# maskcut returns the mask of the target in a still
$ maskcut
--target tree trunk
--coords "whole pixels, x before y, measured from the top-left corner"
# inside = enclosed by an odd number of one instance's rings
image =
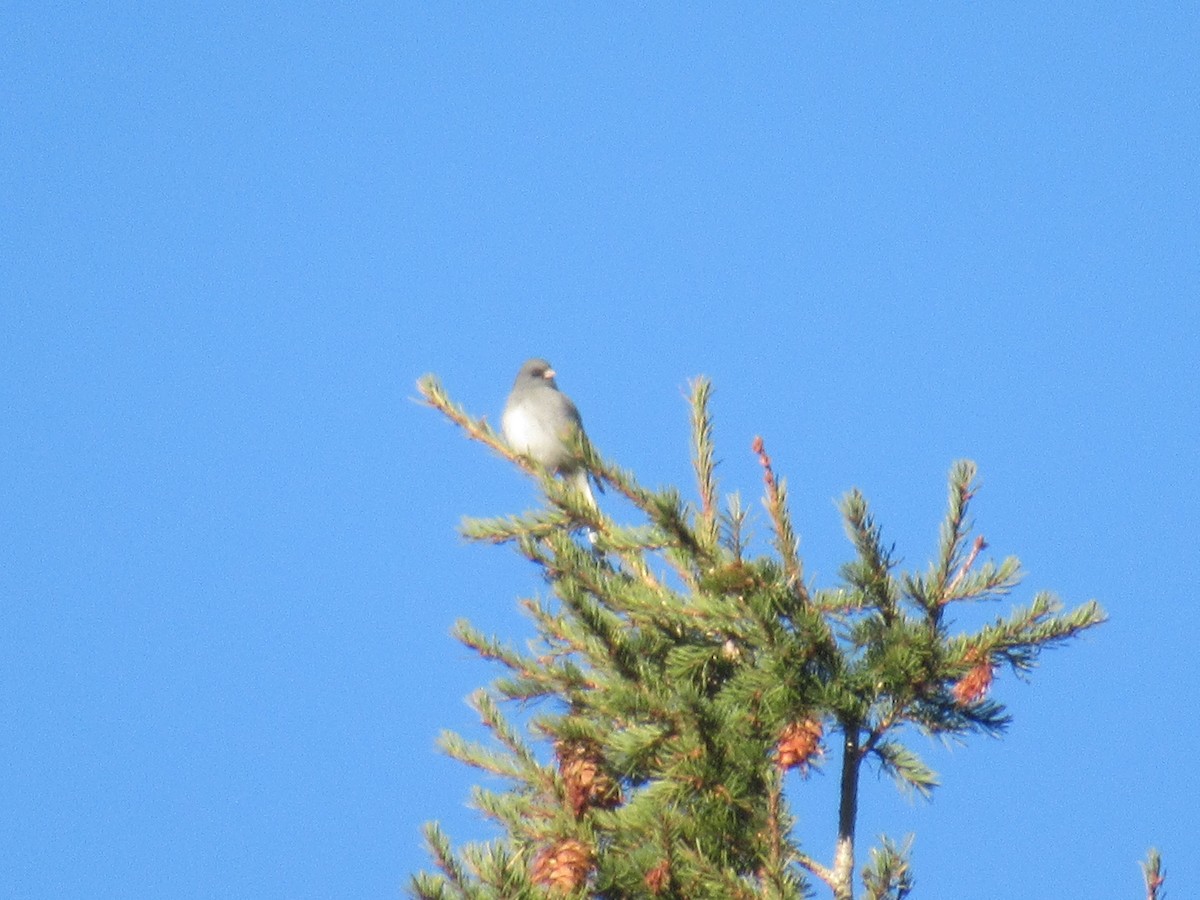
[[[857,815],[859,774],[861,761],[860,730],[857,723],[843,723],[844,737],[840,791],[838,836],[833,868],[835,900],[853,900],[854,891],[855,831]]]

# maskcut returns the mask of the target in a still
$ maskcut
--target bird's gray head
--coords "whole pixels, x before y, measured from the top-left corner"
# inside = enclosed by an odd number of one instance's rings
[[[556,388],[555,372],[548,361],[542,358],[533,358],[526,361],[518,372],[517,383],[524,381],[544,382]]]

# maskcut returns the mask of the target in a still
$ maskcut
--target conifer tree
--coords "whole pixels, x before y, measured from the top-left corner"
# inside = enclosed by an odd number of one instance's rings
[[[922,571],[902,571],[863,495],[852,489],[840,503],[853,554],[836,585],[819,589],[806,581],[785,487],[759,438],[752,448],[761,466],[773,551],[754,555],[747,546],[747,512],[735,495],[720,503],[709,409],[710,383],[697,379],[691,390],[693,457],[699,500],[689,504],[676,489],[648,490],[581,440],[578,448],[592,473],[639,511],[640,521],[620,524],[528,459],[515,456],[490,427],[452,402],[434,377],[417,383],[425,399],[468,433],[540,481],[547,506],[520,516],[463,521],[463,533],[472,540],[511,546],[540,569],[554,596],[522,601],[537,633],[527,649],[514,648],[459,621],[456,637],[506,672],[471,702],[495,740],[485,745],[444,733],[441,746],[460,761],[503,779],[507,790],[475,789],[474,805],[503,831],[497,840],[454,848],[435,823],[425,833],[438,872],[415,875],[410,891],[422,900],[563,897],[790,900],[820,893],[840,899],[900,900],[914,888],[907,846],[885,839],[869,852],[856,882],[859,783],[865,766],[876,766],[902,787],[928,797],[938,778],[906,741],[915,732],[954,738],[1001,734],[1010,720],[990,689],[1000,668],[1027,676],[1041,653],[1103,622],[1105,614],[1093,600],[1069,611],[1046,592],[974,632],[955,629],[954,610],[960,604],[1006,598],[1023,576],[1018,559],[986,560],[983,536],[973,536],[968,510],[977,488],[975,465],[956,462],[949,474],[948,506],[932,562]],[[837,768],[840,785],[834,857],[821,862],[796,842],[788,796],[822,757]],[[535,709],[519,725],[506,710]]]

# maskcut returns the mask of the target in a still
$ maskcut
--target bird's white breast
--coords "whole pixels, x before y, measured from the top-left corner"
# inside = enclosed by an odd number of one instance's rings
[[[567,435],[561,434],[555,424],[562,425],[538,416],[528,403],[518,403],[506,409],[502,417],[502,427],[506,440],[513,449],[534,459],[551,469],[568,466],[572,460],[567,450]]]

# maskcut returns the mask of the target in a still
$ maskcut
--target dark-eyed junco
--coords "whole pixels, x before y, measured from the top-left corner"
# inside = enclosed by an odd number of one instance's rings
[[[525,362],[519,371],[503,412],[501,423],[505,440],[517,452],[526,455],[567,480],[595,507],[596,502],[590,487],[588,473],[572,443],[583,430],[580,414],[572,401],[557,388],[555,372],[545,359],[534,358]]]

